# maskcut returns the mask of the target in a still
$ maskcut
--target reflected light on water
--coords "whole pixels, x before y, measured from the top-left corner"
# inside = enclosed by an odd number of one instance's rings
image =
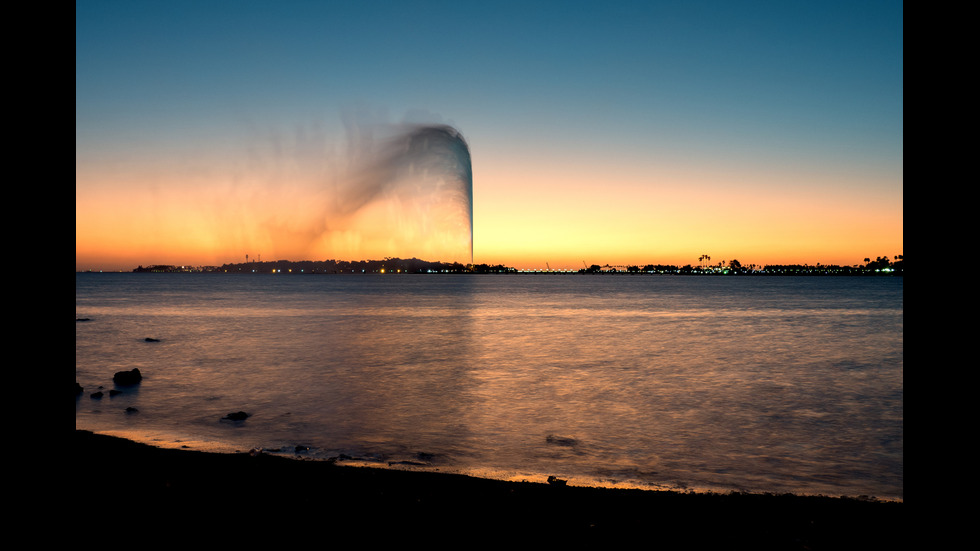
[[[155,439],[161,445],[289,451],[300,445],[309,458],[350,457],[353,463],[457,472],[515,480],[545,481],[552,475],[576,485],[898,496],[902,494],[902,288],[860,279],[782,278],[727,280],[654,276],[607,278],[568,276],[224,276],[140,278],[138,274],[105,291],[77,289],[77,314],[94,319],[76,328],[76,378],[88,389],[102,385],[115,369],[138,367],[145,375],[138,391],[99,402],[83,397],[76,402],[76,428],[121,432],[139,440]],[[253,415],[240,425],[219,422],[222,417],[239,409]],[[138,416],[117,414],[129,405],[140,409]]]

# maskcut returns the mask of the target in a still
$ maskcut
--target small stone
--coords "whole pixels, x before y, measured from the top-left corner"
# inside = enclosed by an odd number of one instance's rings
[[[142,375],[138,368],[131,369],[133,370],[116,372],[113,377],[114,383],[118,385],[133,385],[139,383],[142,379]]]
[[[245,420],[250,415],[243,411],[237,411],[239,412],[230,413],[226,415],[223,419],[235,421],[240,421]]]
[[[548,484],[556,486],[565,486],[568,481],[560,479],[553,475],[550,475],[547,480]]]

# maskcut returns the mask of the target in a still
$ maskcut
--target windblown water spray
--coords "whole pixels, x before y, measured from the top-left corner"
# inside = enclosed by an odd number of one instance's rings
[[[400,164],[407,165],[410,171],[430,174],[444,177],[437,190],[462,208],[469,233],[470,261],[473,261],[473,198],[471,157],[467,143],[457,130],[449,126],[425,126],[417,128],[405,135],[405,152],[398,157]]]
[[[374,201],[383,198],[396,202],[401,208],[399,215],[405,218],[411,232],[417,233],[417,239],[445,246],[446,250],[452,249],[464,239],[469,250],[469,261],[473,262],[473,202],[471,157],[467,143],[457,129],[444,125],[398,126],[395,133],[377,143],[370,143],[372,150],[350,183],[344,201],[348,212],[357,211]]]

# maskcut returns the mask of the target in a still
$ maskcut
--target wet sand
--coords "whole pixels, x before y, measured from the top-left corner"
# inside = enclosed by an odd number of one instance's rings
[[[600,489],[489,480],[451,474],[337,466],[327,462],[297,460],[265,454],[221,454],[157,448],[76,429],[73,447],[74,529],[81,534],[137,538],[140,543],[233,545],[252,544],[324,547],[394,545],[468,548],[500,543],[599,544],[627,543],[653,549],[889,549],[904,543],[906,526],[903,503],[837,498],[740,494],[696,494],[656,491]]]

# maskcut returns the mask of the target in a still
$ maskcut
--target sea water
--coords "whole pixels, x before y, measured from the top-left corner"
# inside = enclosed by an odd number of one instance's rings
[[[76,400],[76,428],[119,435],[161,446],[222,451],[255,450],[310,459],[334,459],[351,464],[446,471],[503,479],[542,481],[551,475],[578,485],[705,491],[737,491],[903,498],[903,277],[670,276],[666,275],[279,275],[80,273],[76,275],[76,380],[85,390]],[[111,397],[113,372],[139,368],[144,381]],[[239,410],[249,414],[243,422],[223,418]]]

